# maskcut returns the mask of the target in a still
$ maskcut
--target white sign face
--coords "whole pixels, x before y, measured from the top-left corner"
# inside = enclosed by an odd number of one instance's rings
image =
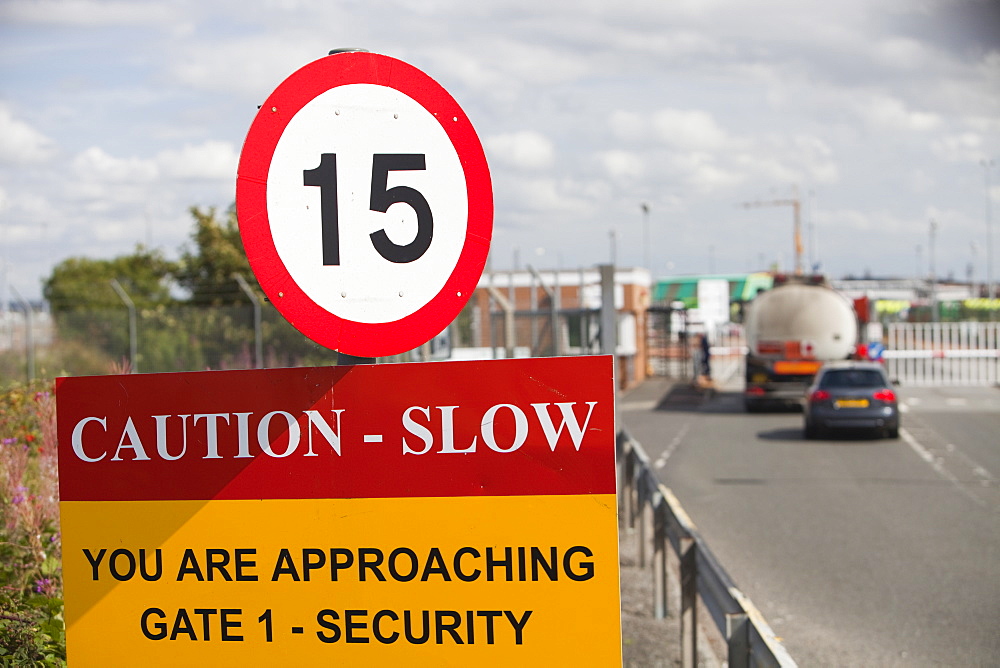
[[[353,356],[373,357],[403,353],[427,342],[451,323],[470,298],[485,265],[492,233],[493,201],[489,172],[482,146],[469,120],[452,96],[424,73],[403,62],[376,53],[337,53],[309,64],[292,74],[269,96],[252,123],[240,157],[236,201],[241,237],[253,272],[271,303],[300,331],[322,345]]]
[[[729,282],[724,279],[703,279],[698,281],[697,288],[698,311],[707,328],[712,331],[720,324],[729,321]]]
[[[464,172],[452,143],[436,118],[411,98],[395,89],[369,84],[353,84],[333,88],[310,101],[290,120],[277,144],[268,178],[267,205],[276,251],[296,283],[320,307],[339,317],[361,323],[394,322],[419,310],[440,292],[461,255],[466,236],[468,207]],[[396,248],[422,242],[417,209],[405,202],[392,203],[385,212],[371,209],[372,196],[398,186],[411,188],[424,198],[431,213],[431,241],[418,257],[405,263],[384,258],[370,236],[381,230]],[[400,169],[398,165],[411,166],[404,160],[382,162],[389,167],[373,177],[373,165],[378,155],[401,156],[423,161],[424,169]],[[325,157],[335,156],[335,173],[317,175],[324,185],[313,187],[303,185]],[[337,265],[324,260],[324,249],[333,234],[338,250]],[[326,189],[336,187],[337,213],[324,210]],[[338,229],[330,229],[334,214]]]

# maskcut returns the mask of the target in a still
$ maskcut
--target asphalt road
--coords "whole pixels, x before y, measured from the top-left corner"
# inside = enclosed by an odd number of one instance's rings
[[[904,389],[903,437],[895,441],[856,436],[813,441],[803,440],[801,412],[744,414],[737,387],[706,398],[686,387],[653,380],[619,399],[619,422],[644,446],[664,483],[671,488],[738,586],[754,601],[797,662],[803,666],[1000,666],[1000,388]]]

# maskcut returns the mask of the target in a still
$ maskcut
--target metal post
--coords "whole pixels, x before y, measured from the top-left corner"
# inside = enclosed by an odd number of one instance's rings
[[[130,373],[138,373],[137,356],[137,335],[136,308],[134,303],[119,283],[117,279],[111,279],[110,284],[119,297],[123,302],[128,310],[129,316],[130,361]]]
[[[489,285],[488,289],[489,293],[498,304],[504,312],[505,342],[506,357],[509,359],[514,357],[515,342],[514,339],[514,313],[512,304],[497,290],[493,287]]]
[[[558,267],[554,273],[554,287],[553,285],[554,294],[552,304],[552,321],[554,341],[554,356],[562,356],[562,345],[561,328],[559,325],[559,314],[561,307],[561,289],[559,277],[560,270]]]
[[[26,368],[28,384],[33,381],[35,374],[35,349],[33,335],[33,312],[30,303],[22,297],[12,284],[10,288],[15,297],[25,310],[26,338],[27,366]]]
[[[638,503],[637,514],[638,524],[636,528],[637,567],[641,568],[646,568],[647,527],[647,501],[644,491],[643,479],[646,473],[645,469],[641,474],[638,490]]]
[[[581,354],[591,354],[588,338],[589,330],[589,315],[585,309],[585,302],[584,297],[586,282],[586,277],[583,267],[579,271],[578,307],[580,314],[580,318],[579,327]]]
[[[931,288],[931,322],[938,322],[938,313],[937,292],[935,268],[935,239],[937,224],[933,218],[930,222],[929,241],[929,264]]]
[[[617,347],[617,320],[615,306],[615,265],[599,265],[601,281],[601,318],[600,322],[601,330],[601,353],[614,355]]]
[[[649,223],[649,219],[650,207],[648,203],[643,202],[641,205],[641,209],[643,213],[643,257],[644,267],[652,273],[652,269],[650,265],[650,246]]]
[[[666,619],[668,610],[667,600],[668,592],[668,564],[667,560],[668,546],[668,538],[666,530],[666,513],[661,510],[664,504],[663,496],[657,492],[654,498],[653,512],[654,532],[654,551],[653,558],[654,580],[654,615],[656,619]]]
[[[249,285],[240,274],[234,272],[233,276],[240,288],[250,300],[253,308],[254,322],[255,358],[255,368],[259,369],[263,368],[262,330],[261,323],[261,308],[259,300],[253,292]]]
[[[750,664],[750,652],[749,625],[748,616],[744,613],[726,614],[726,635],[728,650],[728,668],[748,668]]]
[[[985,159],[980,162],[984,168],[985,173],[986,205],[985,213],[986,221],[986,270],[987,296],[990,300],[996,297],[996,288],[993,277],[992,250],[991,192],[991,184],[990,171],[995,163],[992,159],[987,160]]]
[[[559,283],[558,280],[558,272],[555,273],[554,281],[554,286],[551,290],[545,283],[539,272],[529,265],[528,269],[532,274],[549,299],[550,311],[550,322],[552,341],[552,353],[555,357],[561,355],[560,337],[558,335]]]
[[[487,291],[490,296],[487,302],[487,315],[488,341],[490,349],[490,356],[493,360],[497,358],[497,348],[495,340],[495,335],[493,319],[493,300],[491,291],[496,289],[493,287],[492,274],[491,279],[487,286]]]
[[[680,566],[681,576],[681,609],[680,624],[682,664],[683,668],[695,668],[697,664],[697,578],[696,543],[692,538],[681,538]]]
[[[531,357],[540,356],[538,351],[539,343],[539,335],[537,318],[538,302],[537,288],[535,284],[536,280],[541,283],[540,277],[530,264],[527,267],[531,275],[528,282],[530,292],[529,296],[530,322],[530,333]]]
[[[632,461],[634,454],[631,442],[627,442],[624,447],[624,451],[622,457],[622,489],[620,495],[621,511],[620,520],[623,519],[628,527],[632,528],[633,499],[632,492],[634,484],[634,469]]]

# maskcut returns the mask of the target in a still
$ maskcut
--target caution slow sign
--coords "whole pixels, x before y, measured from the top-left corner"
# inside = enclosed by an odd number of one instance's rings
[[[621,662],[614,454],[614,389],[610,356],[475,362],[141,375],[60,379],[57,389],[68,655],[71,665],[295,665],[613,665]]]

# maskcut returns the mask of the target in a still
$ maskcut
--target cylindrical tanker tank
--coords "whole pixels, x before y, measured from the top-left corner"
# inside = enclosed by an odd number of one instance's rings
[[[748,410],[754,410],[768,403],[798,401],[823,362],[850,358],[855,351],[858,333],[857,318],[852,304],[842,295],[822,284],[789,282],[759,294],[749,304],[743,321],[748,350],[746,368],[747,389],[745,397]]]
[[[767,345],[776,342],[802,342],[812,346],[811,356],[817,360],[828,361],[847,358],[853,353],[857,342],[857,319],[852,305],[846,298],[829,288],[819,285],[786,284],[760,294],[751,302],[745,321],[745,333],[749,348],[757,356],[774,356],[773,346]],[[761,350],[760,342],[766,343]]]

